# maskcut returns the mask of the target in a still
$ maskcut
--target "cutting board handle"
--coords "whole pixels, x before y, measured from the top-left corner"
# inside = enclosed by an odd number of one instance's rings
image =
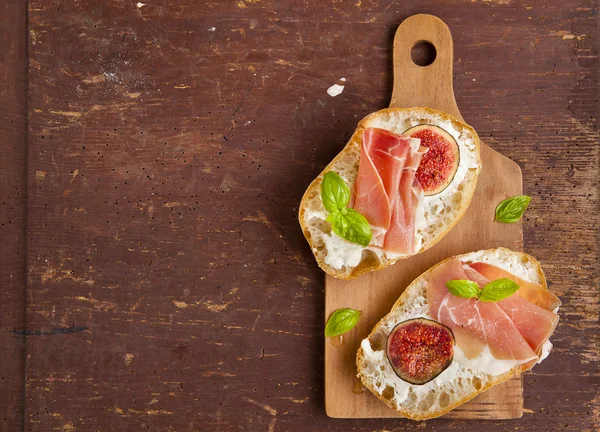
[[[395,34],[393,50],[394,83],[390,107],[429,107],[444,111],[462,119],[454,96],[453,85],[453,42],[449,27],[440,19],[432,15],[419,14],[410,17],[401,23]],[[413,60],[411,54],[413,47],[423,42],[428,43],[435,48],[435,58],[432,63],[426,66],[419,66]]]

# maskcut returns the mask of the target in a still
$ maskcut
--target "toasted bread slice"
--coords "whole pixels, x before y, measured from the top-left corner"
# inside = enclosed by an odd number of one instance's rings
[[[405,417],[415,420],[424,420],[440,416],[473,398],[493,386],[520,374],[534,366],[535,361],[518,365],[500,375],[491,375],[462,366],[454,360],[450,367],[435,379],[424,385],[408,385],[408,393],[403,381],[395,376],[385,354],[385,342],[391,330],[399,323],[411,318],[428,315],[428,309],[426,292],[427,278],[432,269],[447,261],[446,259],[421,275],[409,285],[396,302],[389,313],[374,327],[368,338],[364,339],[357,353],[357,365],[358,375],[365,387],[387,405]],[[507,270],[523,279],[539,284],[548,289],[540,263],[529,255],[504,248],[499,248],[469,253],[456,257],[465,262],[485,262]],[[542,359],[548,354],[551,345],[548,341]]]
[[[332,232],[330,223],[326,222],[327,213],[323,205],[320,194],[321,184],[324,174],[330,171],[337,172],[350,187],[357,177],[363,133],[366,128],[373,127],[385,129],[400,134],[412,127],[423,124],[429,124],[439,126],[451,134],[459,145],[460,159],[457,171],[450,185],[442,192],[424,199],[424,217],[417,226],[417,253],[425,251],[442,239],[466,212],[474,193],[481,166],[479,137],[474,129],[449,114],[428,108],[388,108],[371,114],[360,121],[356,130],[350,140],[344,148],[310,185],[304,195],[299,208],[299,222],[320,267],[331,276],[342,279],[352,279],[368,272],[382,269],[411,255],[392,255],[377,247],[363,247],[340,238]]]

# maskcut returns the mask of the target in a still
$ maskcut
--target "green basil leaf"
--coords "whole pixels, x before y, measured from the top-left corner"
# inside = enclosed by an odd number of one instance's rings
[[[479,299],[482,301],[490,302],[494,302],[499,301],[512,295],[520,288],[518,284],[512,280],[503,278],[491,282],[484,286],[481,292]]]
[[[372,232],[369,224],[365,217],[355,210],[347,208],[343,208],[342,210],[331,213],[326,220],[331,222],[333,231],[339,236],[349,241],[365,247],[370,243],[372,236]]]
[[[350,190],[342,178],[337,173],[330,171],[325,174],[321,183],[321,195],[322,201],[326,210],[332,213],[342,209],[348,204],[350,197]]]
[[[479,286],[475,282],[468,280],[451,280],[446,282],[446,286],[451,294],[458,297],[465,298],[478,298],[480,293]]]
[[[361,313],[360,311],[348,308],[344,308],[334,311],[328,320],[325,329],[325,337],[334,337],[345,333],[354,328],[359,320]]]
[[[530,203],[531,197],[524,195],[517,195],[504,200],[496,207],[495,214],[495,220],[504,223],[512,223],[516,222],[520,219]]]

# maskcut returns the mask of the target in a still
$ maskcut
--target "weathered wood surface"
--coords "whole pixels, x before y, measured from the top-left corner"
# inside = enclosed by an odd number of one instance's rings
[[[0,313],[0,394],[0,431],[18,431],[22,425],[24,410],[24,360],[25,338],[23,331],[25,326],[26,266],[25,227],[27,183],[27,143],[26,138],[27,100],[27,49],[26,16],[27,6],[23,1],[0,1],[0,187],[0,289],[2,301],[2,309]]]
[[[237,1],[227,2],[167,1],[29,1],[29,100],[27,364],[25,429],[30,430],[328,430],[332,431],[437,429],[536,430],[590,431],[599,428],[598,369],[598,193],[600,146],[598,128],[598,21],[595,1],[479,1],[419,2],[418,6],[388,1],[315,2]],[[542,259],[552,289],[562,297],[564,306],[552,356],[525,378],[525,416],[519,420],[487,423],[443,420],[415,423],[403,420],[336,421],[325,417],[323,395],[323,276],[315,264],[296,221],[297,204],[307,184],[343,145],[362,115],[388,105],[391,88],[391,42],[395,28],[406,17],[419,12],[437,14],[451,27],[455,40],[455,93],[462,113],[489,145],[518,162],[523,171],[525,191],[534,197],[524,222],[526,250]],[[325,90],[343,76],[347,79],[344,92],[334,99]]]

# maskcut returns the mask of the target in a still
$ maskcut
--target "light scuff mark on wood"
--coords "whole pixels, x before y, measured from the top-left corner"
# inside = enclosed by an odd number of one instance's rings
[[[244,222],[245,221],[249,221],[258,222],[263,224],[269,227],[273,224],[272,223],[268,218],[266,214],[261,210],[259,210],[256,215],[250,215],[243,217]]]
[[[183,309],[188,308],[186,307],[191,306],[185,302],[176,300],[172,300],[173,304],[178,308]]]
[[[176,300],[172,300],[172,302],[177,308],[181,309],[185,309],[189,307],[201,306],[208,310],[212,312],[221,312],[226,310],[235,301],[223,301],[218,303],[211,300],[207,300],[199,301],[192,303]]]
[[[237,376],[234,374],[218,371],[207,371],[202,373],[202,376],[205,377],[219,376],[222,377],[233,377]]]
[[[132,414],[141,415],[139,414],[146,415],[154,416],[161,415],[173,415],[174,413],[170,411],[159,409],[158,410],[154,409],[141,410],[132,408],[124,408],[116,406],[107,408],[107,411],[112,412],[126,416]]]
[[[274,408],[268,405],[257,401],[248,397],[244,396],[242,399],[263,409],[269,413],[270,415],[275,416],[277,415],[277,410]]]
[[[103,74],[99,74],[97,75],[93,75],[82,79],[82,82],[86,84],[98,84],[104,82],[105,82],[106,78]]]
[[[233,176],[228,172],[226,172],[219,186],[219,189],[223,192],[229,192],[230,190],[238,185]]]
[[[94,309],[102,311],[108,311],[117,309],[118,305],[117,303],[109,301],[94,299],[96,298],[81,296],[77,296],[73,299],[84,302],[94,307]]]
[[[512,4],[514,0],[471,0],[472,3],[476,3],[479,2],[487,4],[504,5],[508,5]]]
[[[74,118],[78,118],[82,116],[82,114],[81,112],[73,111],[66,111],[54,110],[50,110],[50,113],[62,116]]]
[[[576,35],[571,32],[564,30],[560,30],[562,31],[558,31],[550,33],[551,36],[556,36],[561,37],[562,40],[571,40],[575,39],[580,40],[584,39],[587,35]]]
[[[309,401],[311,397],[307,396],[305,397],[279,397],[279,399],[286,400],[288,400],[296,404],[303,404]]]
[[[233,301],[224,302],[220,303],[216,303],[211,300],[208,300],[200,303],[207,309],[213,312],[221,312],[227,309],[233,302]]]
[[[75,169],[73,172],[72,177],[70,183],[72,184],[76,177],[79,173],[79,169]]]
[[[168,411],[160,409],[161,410],[139,410],[135,409],[129,408],[127,410],[128,413],[138,414],[155,415],[171,415],[175,414],[171,411]]]
[[[42,283],[57,283],[61,281],[67,279],[79,283],[86,285],[93,285],[97,282],[90,277],[80,276],[76,276],[72,270],[59,268],[59,269],[54,268],[50,267],[45,269],[41,275],[41,279]]]

